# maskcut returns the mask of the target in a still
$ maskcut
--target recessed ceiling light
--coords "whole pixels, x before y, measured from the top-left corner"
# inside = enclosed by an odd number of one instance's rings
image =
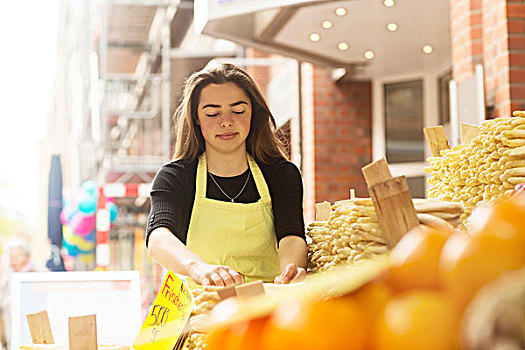
[[[327,29],[329,29],[333,27],[333,23],[331,21],[327,20],[326,20],[321,23],[322,28]]]
[[[349,44],[345,42],[339,42],[337,46],[339,50],[344,51],[345,51],[349,49]]]
[[[422,47],[422,51],[426,54],[431,54],[433,51],[433,47],[429,45],[426,45]]]
[[[335,13],[339,16],[345,16],[347,14],[347,10],[344,8],[340,7],[335,10]]]
[[[384,6],[389,7],[393,7],[395,5],[395,1],[393,0],[384,0],[383,2]]]
[[[398,25],[397,24],[392,22],[392,23],[387,24],[386,29],[387,27],[387,30],[391,32],[395,32],[398,28]]]
[[[363,55],[366,59],[370,60],[374,58],[375,57],[375,53],[371,50],[368,50],[364,52]]]
[[[320,40],[320,35],[317,33],[311,33],[309,36],[309,38],[311,41],[316,42]]]

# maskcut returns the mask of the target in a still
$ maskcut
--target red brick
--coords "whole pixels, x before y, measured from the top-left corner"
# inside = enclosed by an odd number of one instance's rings
[[[508,39],[508,46],[511,50],[514,49],[525,49],[525,35],[521,35],[511,34]]]
[[[511,68],[509,74],[509,79],[511,83],[515,82],[519,82],[524,83],[525,81],[525,68],[521,69]]]
[[[525,18],[525,4],[521,3],[522,4],[507,4],[507,16],[509,19],[512,18]]]
[[[521,84],[519,83],[513,84],[511,83],[510,89],[510,93],[511,99],[525,99],[525,84]]]
[[[508,32],[509,34],[513,33],[520,34],[524,34],[525,32],[525,20],[519,19],[509,19],[507,24]]]
[[[471,32],[471,36],[472,40],[481,40],[483,37],[483,31],[481,27],[479,28],[472,28]]]
[[[525,66],[525,53],[519,52],[514,52],[512,50],[508,56],[508,61],[511,67],[512,66]]]
[[[481,24],[482,22],[482,13],[480,12],[475,12],[470,14],[470,23],[471,27],[472,25]]]

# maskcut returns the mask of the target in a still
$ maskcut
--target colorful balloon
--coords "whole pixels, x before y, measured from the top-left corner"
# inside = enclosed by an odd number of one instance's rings
[[[87,215],[94,214],[96,210],[97,200],[97,196],[91,193],[85,192],[80,195],[80,196],[78,200],[78,210],[83,213]]]
[[[67,225],[69,222],[67,215],[64,209],[62,209],[60,213],[60,220],[62,224],[63,225]]]
[[[95,226],[95,215],[85,215],[81,212],[77,212],[70,221],[70,225],[74,233],[83,237],[89,235]]]
[[[98,187],[96,182],[92,180],[88,180],[83,183],[81,187],[84,192],[94,195],[96,195],[97,191],[97,187]]]
[[[77,256],[79,253],[80,252],[78,248],[68,243],[64,240],[63,243],[63,249],[64,247],[68,254],[69,255],[73,257]]]

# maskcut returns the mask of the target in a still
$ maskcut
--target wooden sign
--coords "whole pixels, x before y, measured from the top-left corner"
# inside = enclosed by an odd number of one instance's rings
[[[325,202],[315,204],[315,220],[318,221],[327,221],[332,211],[332,208],[330,202],[324,201]]]
[[[473,138],[474,138],[478,135],[480,131],[480,127],[471,124],[465,123],[461,123],[461,129],[462,143],[465,144],[470,144]]]
[[[69,350],[98,350],[97,338],[96,315],[86,315],[88,316],[69,317]]]
[[[432,153],[434,157],[440,157],[441,155],[440,150],[450,149],[445,131],[443,126],[437,126],[435,127],[428,127],[424,128],[424,133],[427,141],[430,147]]]
[[[48,316],[47,311],[44,310],[34,314],[30,314],[26,315],[33,344],[54,344],[54,341]]]
[[[368,186],[368,190],[374,205],[383,235],[388,247],[392,249],[404,235],[413,228],[419,225],[419,223],[406,180],[404,176],[393,178],[389,170],[385,158],[365,166],[362,170]]]
[[[260,281],[256,281],[244,284],[238,285],[235,286],[236,293],[238,297],[243,298],[251,297],[265,293],[263,282],[259,280]]]
[[[175,346],[179,346],[188,335],[189,319],[192,310],[195,303],[192,293],[176,274],[169,269],[137,337],[133,344],[133,348],[137,350],[172,350]]]

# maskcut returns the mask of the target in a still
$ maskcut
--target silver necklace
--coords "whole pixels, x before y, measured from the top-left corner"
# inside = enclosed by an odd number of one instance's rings
[[[248,181],[250,177],[251,171],[248,171],[248,174],[245,182],[239,193],[234,197],[230,197],[220,186],[215,179],[212,173],[208,172],[212,180],[222,193],[223,193],[233,204],[236,198],[237,199],[242,193],[247,185]]]

